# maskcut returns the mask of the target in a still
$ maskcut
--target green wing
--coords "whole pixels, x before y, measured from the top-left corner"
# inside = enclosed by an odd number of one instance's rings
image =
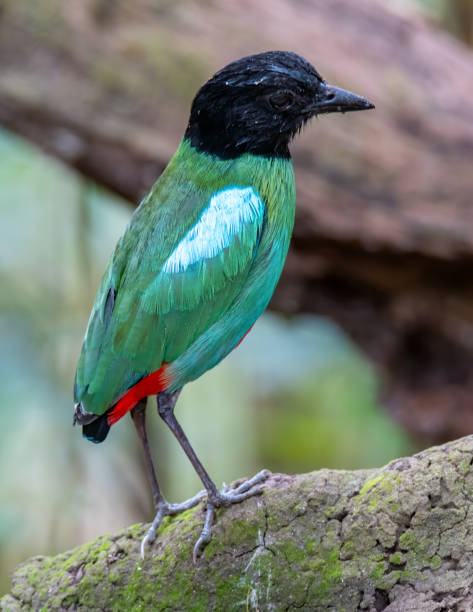
[[[163,362],[170,363],[180,356],[207,330],[226,313],[239,294],[250,272],[258,247],[265,217],[265,206],[258,194],[249,186],[233,186],[220,190],[215,194],[177,176],[174,181],[163,175],[148,199],[137,209],[130,225],[118,244],[104,276],[92,310],[76,375],[75,398],[87,412],[102,414],[128,389],[144,376],[158,369]]]

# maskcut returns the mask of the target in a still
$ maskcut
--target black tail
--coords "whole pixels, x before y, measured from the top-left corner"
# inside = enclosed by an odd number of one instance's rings
[[[110,426],[107,421],[108,411],[96,419],[90,423],[83,426],[82,431],[84,437],[91,441],[95,443],[99,443],[104,441],[110,429]]]

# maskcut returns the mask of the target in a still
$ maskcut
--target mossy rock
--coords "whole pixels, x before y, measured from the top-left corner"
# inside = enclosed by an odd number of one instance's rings
[[[473,602],[473,513],[470,508],[473,497],[473,436],[393,462],[381,469],[350,472],[326,470],[295,476],[273,474],[266,484],[264,494],[219,512],[212,539],[196,566],[192,560],[192,549],[203,522],[202,505],[174,519],[166,519],[143,561],[140,557],[140,542],[148,526],[136,525],[114,535],[106,536],[56,557],[34,557],[17,568],[13,576],[11,592],[0,601],[0,610],[11,612],[22,610],[104,610],[111,611],[134,610],[233,610],[380,610],[470,610]]]

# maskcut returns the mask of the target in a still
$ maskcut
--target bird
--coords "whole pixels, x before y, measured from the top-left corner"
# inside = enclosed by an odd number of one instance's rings
[[[282,271],[289,247],[295,216],[295,183],[289,144],[311,118],[323,114],[371,109],[375,106],[363,97],[327,83],[306,59],[290,51],[267,51],[235,60],[216,73],[200,88],[192,102],[188,124],[178,148],[159,178],[136,210],[118,242],[104,274],[93,305],[77,367],[74,385],[74,424],[81,424],[84,437],[97,444],[105,440],[109,431],[125,414],[130,413],[143,449],[157,515],[141,544],[141,554],[154,541],[163,517],[177,514],[207,499],[204,526],[192,552],[195,561],[210,540],[216,509],[261,493],[269,471],[265,470],[236,487],[219,490],[198,458],[175,415],[175,405],[182,388],[221,362],[242,340],[268,305]],[[179,504],[169,503],[161,492],[152,460],[145,419],[147,397],[156,396],[159,415],[174,434],[205,487],[191,499]]]

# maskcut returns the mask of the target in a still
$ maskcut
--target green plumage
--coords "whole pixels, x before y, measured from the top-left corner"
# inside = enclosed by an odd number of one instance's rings
[[[83,435],[92,442],[103,442],[111,426],[129,411],[144,449],[157,514],[140,547],[144,557],[145,546],[152,543],[164,516],[179,513],[196,506],[202,498],[201,493],[181,504],[168,504],[160,490],[147,440],[144,398],[156,394],[158,412],[183,448],[205,487],[207,496],[205,525],[193,551],[194,563],[209,540],[216,509],[261,493],[267,470],[236,487],[219,491],[195,453],[173,412],[181,387],[213,367],[235,347],[266,308],[280,276],[289,246],[295,214],[295,185],[288,144],[308,120],[319,113],[372,108],[372,104],[353,93],[328,85],[308,62],[292,52],[271,51],[236,60],[218,72],[202,86],[193,101],[184,138],[167,168],[136,212],[116,248],[103,279],[94,304],[76,374],[74,422],[83,425]]]
[[[289,245],[294,220],[295,192],[292,164],[289,159],[244,154],[234,159],[225,160],[197,151],[185,139],[148,196],[135,212],[129,226],[119,241],[104,276],[92,310],[76,374],[75,399],[88,412],[101,415],[140,379],[167,363],[171,391],[198,377],[216,364],[232,350],[265,309],[280,276]],[[264,203],[264,216],[244,225],[228,245],[213,256],[197,261],[183,270],[170,273],[162,272],[165,262],[202,216],[213,195],[229,187],[252,188]]]

